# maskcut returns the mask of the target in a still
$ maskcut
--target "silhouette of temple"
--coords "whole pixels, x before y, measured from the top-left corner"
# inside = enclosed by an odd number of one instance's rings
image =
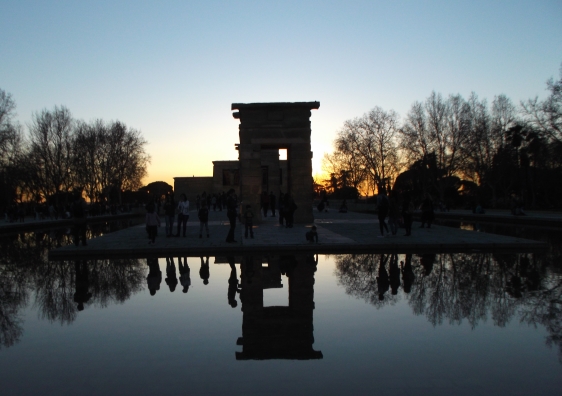
[[[313,333],[314,287],[314,273],[317,268],[313,258],[303,256],[285,256],[270,258],[265,266],[260,258],[254,257],[244,257],[241,266],[241,287],[240,296],[243,314],[242,337],[238,338],[237,345],[242,345],[242,352],[236,352],[236,360],[292,359],[305,360],[324,358],[322,352],[313,349],[314,338]],[[281,274],[286,274],[288,278],[288,306],[274,306],[264,307],[263,298],[264,289],[274,287],[281,287]]]
[[[259,214],[260,195],[263,191],[272,192],[277,196],[281,192],[291,194],[298,208],[295,213],[294,222],[313,222],[312,203],[313,180],[312,175],[311,124],[311,110],[319,108],[320,102],[281,102],[279,103],[232,103],[231,110],[239,110],[233,113],[234,118],[240,120],[239,129],[239,143],[235,146],[239,153],[239,161],[213,161],[213,176],[205,177],[174,177],[174,191],[178,194],[185,193],[190,201],[194,201],[197,195],[204,191],[208,193],[219,193],[234,188],[240,201],[252,205],[255,214]],[[279,160],[279,149],[287,149],[287,160]]]

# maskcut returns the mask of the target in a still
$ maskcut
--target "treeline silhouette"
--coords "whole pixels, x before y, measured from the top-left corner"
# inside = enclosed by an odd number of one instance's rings
[[[490,207],[507,207],[515,196],[524,201],[528,208],[562,208],[562,67],[559,80],[550,79],[547,83],[548,96],[542,101],[537,98],[527,100],[516,105],[505,95],[497,95],[490,104],[473,93],[466,99],[457,94],[446,97],[433,91],[427,99],[413,103],[408,113],[402,118],[394,111],[376,107],[362,116],[345,122],[334,142],[334,152],[324,156],[323,169],[332,175],[327,184],[329,190],[335,192],[347,190],[354,194],[361,190],[371,195],[383,188],[390,190],[409,191],[418,203],[426,192],[448,206],[467,206],[479,204]]]
[[[21,200],[39,202],[49,200],[53,203],[68,203],[70,193],[80,190],[92,201],[99,201],[113,194],[119,199],[122,191],[135,190],[142,186],[141,181],[146,174],[146,168],[150,158],[145,150],[146,142],[139,131],[129,127],[120,121],[104,121],[100,119],[88,122],[73,118],[67,107],[57,105],[51,110],[46,109],[33,113],[31,121],[25,128],[14,120],[16,105],[11,95],[0,88],[0,191],[0,208]]]
[[[405,255],[385,254],[344,255],[336,257],[336,274],[339,284],[345,288],[346,293],[380,308],[394,304],[402,298],[406,299],[415,315],[424,315],[434,326],[444,323],[459,324],[466,320],[473,328],[491,318],[495,326],[503,327],[516,318],[531,325],[543,325],[549,332],[545,343],[559,348],[559,358],[562,363],[562,279],[557,269],[549,265],[550,261],[544,256],[529,254],[458,254],[438,254]]]

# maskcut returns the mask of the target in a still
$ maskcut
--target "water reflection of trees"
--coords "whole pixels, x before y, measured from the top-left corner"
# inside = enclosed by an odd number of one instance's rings
[[[23,233],[0,238],[0,347],[8,347],[19,341],[23,333],[21,311],[32,301],[42,319],[67,324],[75,320],[79,311],[88,305],[104,307],[114,303],[123,303],[135,293],[143,289],[146,275],[146,267],[143,261],[136,259],[74,261],[51,262],[47,260],[48,249],[72,243],[71,235],[63,230],[52,230],[48,232]]]
[[[399,255],[401,274],[400,283],[402,294],[416,315],[423,315],[435,326],[443,323],[458,324],[466,320],[473,328],[490,318],[496,326],[504,327],[515,317],[531,325],[543,325],[548,331],[547,344],[560,348],[559,355],[562,360],[562,278],[547,265],[544,258],[530,254],[436,254],[413,255]],[[379,308],[396,302],[400,297],[387,292],[384,299],[380,298],[380,283],[377,279],[383,265],[388,270],[393,255],[383,254],[343,255],[336,257],[336,277],[347,293],[372,304]]]

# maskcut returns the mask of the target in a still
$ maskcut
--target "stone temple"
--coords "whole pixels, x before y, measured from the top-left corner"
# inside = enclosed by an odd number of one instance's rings
[[[260,213],[257,221],[261,221],[260,196],[263,191],[272,192],[278,197],[280,192],[292,194],[298,208],[294,217],[296,223],[313,222],[312,202],[313,194],[311,136],[311,110],[319,108],[320,102],[279,102],[277,103],[233,103],[231,107],[234,118],[239,120],[239,143],[235,145],[239,153],[239,161],[213,161],[213,176],[205,177],[174,177],[174,190],[177,197],[184,192],[191,202],[195,202],[196,196],[204,192],[211,193],[220,193],[234,187],[240,203],[244,205],[251,204],[256,214]],[[287,160],[280,160],[279,149],[287,150]]]

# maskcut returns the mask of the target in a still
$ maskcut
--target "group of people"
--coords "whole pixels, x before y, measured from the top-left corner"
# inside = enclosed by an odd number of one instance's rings
[[[406,193],[403,195],[401,205],[400,205],[394,193],[387,197],[386,191],[382,188],[377,197],[377,207],[380,233],[380,237],[391,236],[395,236],[401,223],[405,229],[405,236],[411,236],[413,219],[413,215],[415,208],[412,200],[410,194]],[[420,206],[421,214],[421,228],[427,227],[430,228],[434,218],[434,210],[433,203],[429,194],[426,194]],[[385,220],[388,218],[388,226]]]
[[[272,217],[276,217],[276,210],[279,217],[279,224],[283,225],[287,228],[292,228],[294,223],[294,214],[297,209],[297,206],[291,194],[280,192],[278,200],[273,191],[268,194],[267,191],[263,191],[260,197],[260,205],[264,217],[268,217],[268,212],[271,212]]]
[[[402,278],[402,286],[405,293],[410,293],[415,277],[414,271],[412,265],[412,254],[405,254],[405,260],[398,263],[398,254],[384,255],[383,253],[380,257],[380,261],[378,270],[378,274],[376,278],[378,293],[378,297],[379,301],[384,301],[386,292],[390,289],[392,295],[396,295],[401,284],[400,278]],[[425,277],[430,275],[432,271],[435,258],[435,254],[425,254],[420,257],[420,264],[423,268],[423,276]],[[386,267],[388,261],[388,271]]]
[[[190,268],[187,261],[187,257],[182,258],[177,257],[180,277],[178,282],[175,262],[173,257],[166,257],[166,274],[165,283],[168,285],[170,292],[174,292],[179,283],[181,284],[183,293],[187,293],[191,285]],[[146,260],[149,267],[149,272],[147,278],[147,285],[151,295],[155,295],[158,290],[160,290],[160,285],[162,281],[162,272],[160,269],[157,258],[150,258]],[[199,273],[204,285],[208,285],[210,276],[209,263],[209,257],[200,257],[201,263]]]
[[[185,194],[181,194],[179,202],[176,205],[173,195],[167,195],[165,199],[163,207],[165,223],[165,231],[166,237],[187,237],[187,225],[190,215],[190,204]],[[161,226],[161,220],[156,209],[155,203],[151,202],[146,207],[146,227],[149,239],[149,244],[154,244],[157,232],[157,228]],[[210,237],[208,223],[209,210],[205,201],[203,201],[198,210],[198,216],[200,223],[200,228],[199,237],[202,238],[204,230],[208,239]],[[174,224],[176,221],[176,212],[177,214],[177,226],[175,234],[174,232]]]

